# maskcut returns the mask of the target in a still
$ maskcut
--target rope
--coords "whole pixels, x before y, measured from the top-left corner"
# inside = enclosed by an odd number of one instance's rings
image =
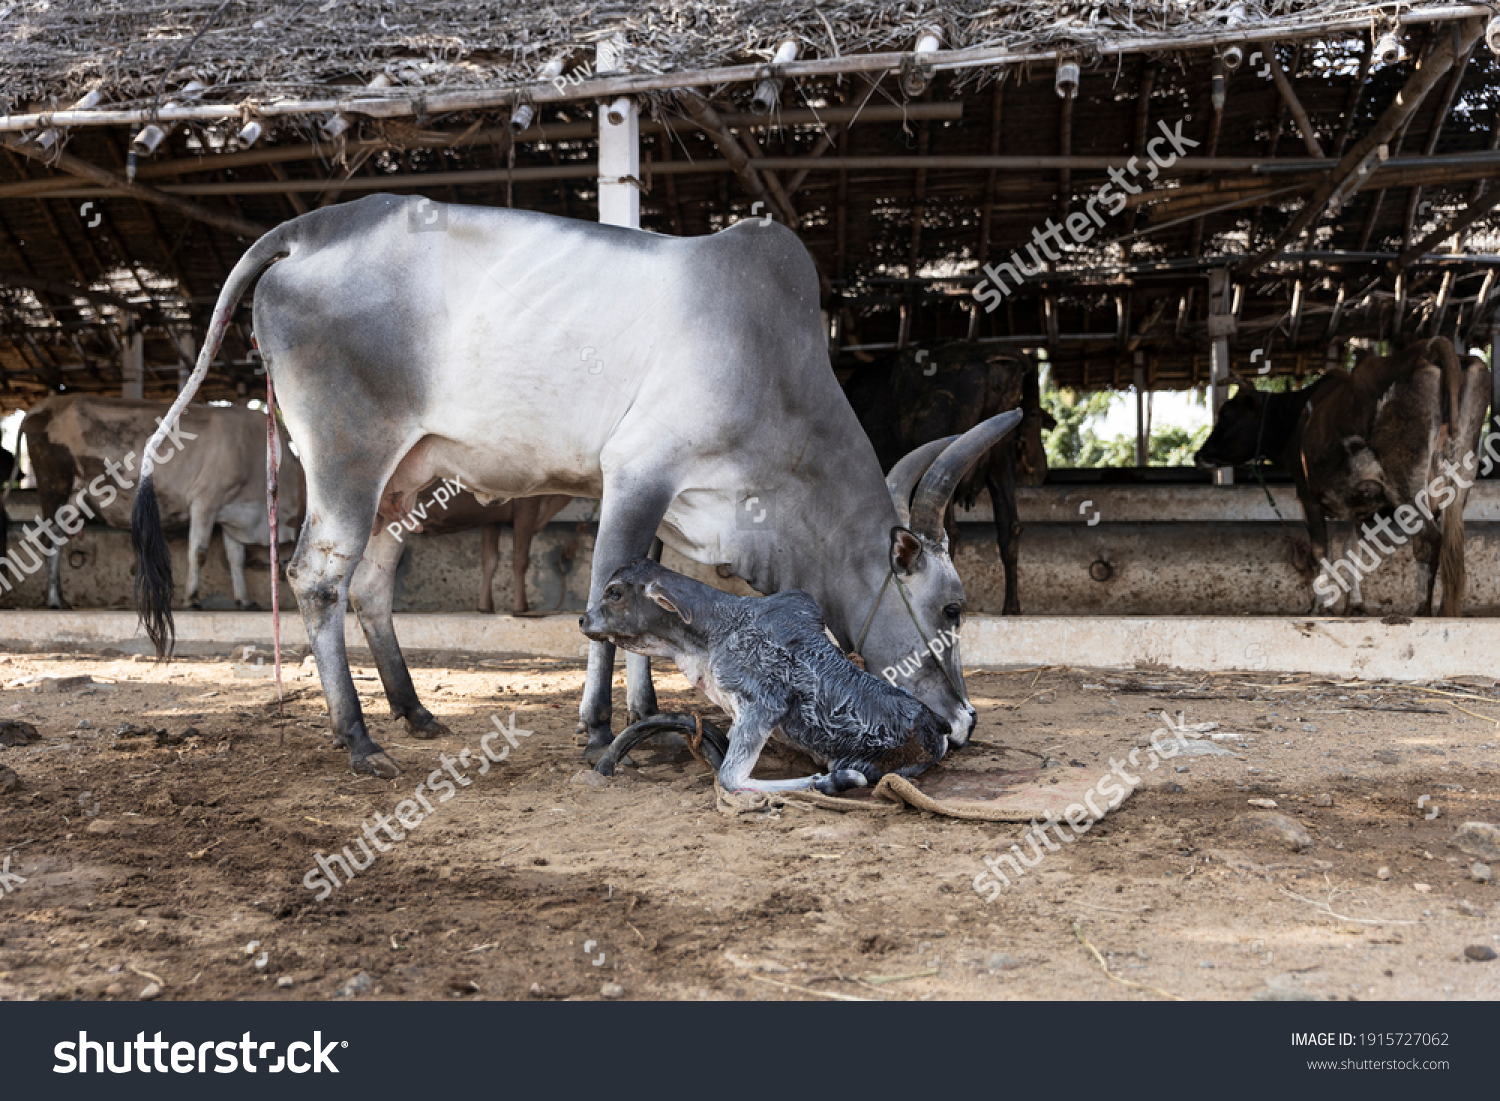
[[[278,472],[277,451],[278,439],[275,416],[274,395],[269,365],[266,369],[267,387],[266,405],[267,413],[267,493],[273,629],[273,649],[276,683],[278,694],[278,710],[284,705],[281,663],[281,652],[279,624],[279,558],[278,535]]]

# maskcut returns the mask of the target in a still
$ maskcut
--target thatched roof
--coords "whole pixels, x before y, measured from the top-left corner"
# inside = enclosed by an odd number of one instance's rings
[[[311,207],[383,189],[594,218],[597,186],[596,96],[628,87],[642,95],[642,225],[669,234],[707,234],[747,215],[758,194],[797,229],[818,263],[842,347],[976,337],[1046,348],[1062,382],[1128,386],[1138,359],[1153,386],[1202,385],[1209,373],[1208,272],[1234,266],[1238,322],[1229,345],[1237,368],[1312,374],[1343,340],[1481,334],[1498,300],[1484,218],[1450,242],[1417,244],[1477,200],[1500,165],[1496,58],[1472,33],[1479,8],[1442,3],[1367,5],[1346,2],[928,3],[384,4],[359,0],[156,4],[0,1],[0,64],[11,113],[60,109],[98,87],[97,118],[57,115],[55,147],[42,157],[0,127],[0,408],[15,408],[54,388],[118,390],[120,346],[135,327],[144,331],[148,394],[174,390],[185,339],[199,335],[223,279],[253,234]],[[993,311],[970,318],[979,269],[1025,246],[1036,228],[1084,204],[1164,124],[1199,144],[1083,246],[1073,246]],[[124,187],[126,148],[162,87],[166,104],[193,78],[209,86],[152,157],[141,159],[136,191]],[[241,312],[207,396],[257,392],[246,310]],[[773,116],[750,115],[748,96],[775,47],[789,35],[801,43]],[[936,25],[943,47],[925,81],[902,81],[918,33]],[[626,43],[621,74],[589,75],[596,41],[620,34]],[[1371,62],[1371,37],[1401,15],[1404,58]],[[1216,55],[1241,41],[1246,62],[1228,75],[1222,110],[1212,100]],[[1076,97],[1060,99],[1053,82],[1058,55],[1082,66]],[[232,139],[247,118],[261,118],[268,133],[245,152]],[[1392,113],[1425,71],[1431,85],[1393,128]],[[537,83],[542,65],[556,59],[583,83]],[[718,111],[717,132],[680,89],[695,85]],[[331,140],[321,127],[335,105],[345,106],[350,129]],[[535,111],[523,133],[508,128],[517,103]],[[749,166],[736,172],[724,142],[739,144]],[[1469,27],[1459,58],[1450,57],[1459,26]],[[1337,212],[1325,192],[1345,183]]]
[[[1146,0],[1109,3],[972,0],[859,2],[795,0],[653,2],[544,0],[538,3],[396,2],[372,0],[195,0],[18,0],[0,23],[0,68],[7,76],[0,93],[0,112],[70,103],[95,85],[105,87],[111,105],[148,105],[165,75],[168,90],[195,79],[209,85],[218,99],[306,97],[340,84],[363,86],[382,73],[405,87],[492,86],[527,82],[553,57],[582,62],[600,39],[619,33],[630,42],[624,69],[642,74],[704,70],[769,59],[782,40],[797,39],[805,59],[910,50],[921,30],[936,27],[947,50],[1036,51],[1066,45],[1087,60],[1119,40],[1224,33],[1233,20],[1293,30],[1303,22],[1380,12],[1381,6],[1354,0]]]

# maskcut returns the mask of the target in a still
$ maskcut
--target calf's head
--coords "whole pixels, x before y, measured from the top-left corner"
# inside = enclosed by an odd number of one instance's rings
[[[959,639],[967,608],[964,590],[950,556],[943,516],[957,486],[983,455],[1022,420],[1021,410],[1013,410],[988,419],[963,435],[937,440],[911,452],[892,469],[887,479],[899,523],[890,531],[889,564],[891,578],[870,617],[869,633],[860,647],[869,671],[912,693],[949,723],[949,743],[960,747],[968,741],[977,719],[964,685]]]
[[[642,556],[617,569],[605,586],[598,601],[587,609],[579,620],[580,631],[593,641],[607,641],[631,652],[659,657],[671,657],[694,644],[695,637],[690,631],[694,618],[697,593],[693,589],[706,587],[665,569],[651,559]]]
[[[1267,396],[1252,385],[1236,376],[1237,388],[1233,396],[1220,408],[1216,425],[1195,456],[1195,465],[1201,469],[1243,465],[1261,457],[1256,453],[1264,447],[1263,424]]]

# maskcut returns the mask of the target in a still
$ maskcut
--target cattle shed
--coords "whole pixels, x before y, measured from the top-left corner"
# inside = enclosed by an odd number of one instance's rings
[[[257,235],[294,215],[379,191],[611,221],[675,235],[705,235],[747,218],[775,218],[796,230],[818,267],[831,361],[845,381],[891,351],[967,339],[1045,359],[1056,386],[1123,389],[1145,392],[1210,386],[1216,411],[1235,373],[1299,384],[1364,349],[1445,334],[1463,348],[1488,346],[1497,331],[1492,175],[1500,163],[1499,16],[1485,4],[1328,2],[984,3],[553,3],[532,7],[451,3],[21,3],[0,15],[0,410],[17,410],[59,391],[169,398],[179,388],[230,268]],[[1161,486],[1143,502],[1102,481],[1147,480],[1170,472],[1089,472],[1096,491],[1076,494],[1078,473],[1019,491],[1029,592],[1055,595],[1033,611],[1265,613],[1290,609],[1304,584],[1284,551],[1296,501],[1280,487],[1272,499],[1220,470],[1216,497],[1193,485]],[[265,395],[246,296],[199,397],[249,401]],[[577,603],[575,518],[553,533],[557,608]],[[1000,606],[993,548],[967,564],[980,610]],[[1478,488],[1471,509],[1475,561],[1491,555],[1489,486]],[[1195,560],[1225,548],[1217,524],[1241,534],[1218,573]],[[466,608],[461,585],[410,610]],[[1483,567],[1469,571],[1482,606],[1500,602]],[[993,521],[985,505],[963,517],[979,530]],[[120,601],[123,578],[102,586],[100,601]],[[1101,528],[1061,512],[1103,510]],[[1270,560],[1271,584],[1244,587]]]
[[[0,16],[0,132],[7,147],[0,176],[0,405],[11,410],[56,390],[171,394],[231,265],[258,232],[304,211],[381,190],[594,218],[604,192],[627,188],[643,228],[680,235],[706,234],[745,217],[772,215],[796,229],[818,263],[836,362],[855,370],[849,351],[966,338],[1043,350],[1060,386],[1198,387],[1229,372],[1315,375],[1351,342],[1398,341],[1440,333],[1487,344],[1494,320],[1496,249],[1484,219],[1498,194],[1485,186],[1500,161],[1494,15],[1488,6],[1441,3],[787,3],[599,5],[343,4],[22,2]],[[205,397],[254,396],[256,367],[244,305]],[[1031,273],[1005,295],[975,296],[986,266],[1015,262]]]

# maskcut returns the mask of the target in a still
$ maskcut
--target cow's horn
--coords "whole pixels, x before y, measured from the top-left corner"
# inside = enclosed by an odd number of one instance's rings
[[[974,427],[945,449],[923,477],[917,488],[911,509],[911,531],[937,541],[942,539],[944,513],[958,484],[988,450],[1019,424],[1024,416],[1020,408],[995,416]]]
[[[892,469],[885,479],[893,500],[900,525],[908,528],[910,524],[910,504],[912,495],[923,476],[947,447],[961,437],[954,435],[929,442],[905,455]]]

